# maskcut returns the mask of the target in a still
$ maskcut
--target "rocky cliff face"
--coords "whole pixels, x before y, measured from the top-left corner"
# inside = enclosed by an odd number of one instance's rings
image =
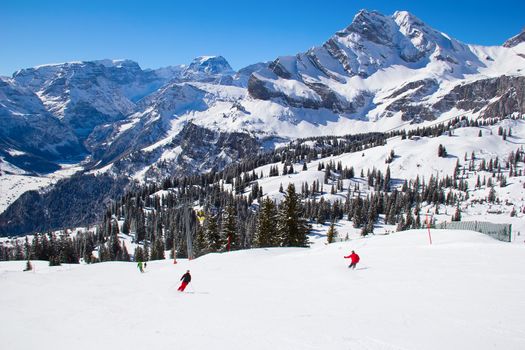
[[[28,89],[20,86],[14,80],[0,78],[0,125],[0,155],[6,161],[26,171],[45,173],[53,171],[60,167],[55,162],[60,160],[64,161],[76,158],[85,153],[85,149],[71,130],[47,111],[38,97]]]
[[[213,170],[217,171],[238,160],[247,158],[255,155],[260,151],[263,141],[244,133],[233,132],[229,133],[214,131],[188,122],[170,143],[170,144],[163,148],[162,154],[170,150],[176,150],[177,157],[163,159],[153,167],[149,167],[145,175],[148,179],[161,179],[174,174],[196,174]]]
[[[455,87],[437,103],[433,106],[437,112],[450,110],[452,107],[475,112],[480,112],[480,117],[500,117],[510,115],[514,113],[525,114],[525,77],[500,76],[502,77],[487,79],[481,79],[471,83],[461,84]]]

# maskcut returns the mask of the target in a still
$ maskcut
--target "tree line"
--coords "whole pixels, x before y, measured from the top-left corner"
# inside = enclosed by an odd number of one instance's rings
[[[303,182],[297,190],[293,184],[281,189],[283,200],[279,202],[263,196],[264,190],[257,181],[262,177],[279,175],[279,167],[272,165],[268,174],[257,173],[255,168],[280,161],[283,174],[292,174],[307,170],[309,162],[320,158],[344,153],[357,152],[386,143],[386,136],[419,137],[439,135],[475,123],[466,118],[456,118],[445,124],[386,134],[375,133],[342,137],[327,137],[311,138],[292,142],[288,146],[230,166],[223,171],[184,177],[166,178],[163,182],[134,187],[108,207],[101,223],[93,230],[80,233],[74,236],[52,233],[35,235],[33,240],[22,245],[17,241],[12,245],[0,244],[0,260],[41,259],[55,263],[112,261],[146,260],[165,259],[165,251],[170,251],[170,257],[193,258],[212,252],[260,247],[285,246],[308,246],[307,236],[311,223],[334,223],[344,218],[351,220],[355,228],[360,228],[362,235],[372,234],[381,215],[385,224],[397,225],[398,230],[420,227],[422,223],[420,207],[431,204],[437,209],[443,204],[457,206],[456,218],[461,218],[459,203],[468,198],[467,171],[473,170],[475,155],[467,162],[467,154],[463,167],[458,161],[452,174],[439,178],[433,176],[426,181],[419,178],[393,183],[388,166],[384,173],[374,168],[363,171],[356,177],[355,169],[334,161],[318,162],[317,170],[325,172],[324,181]],[[518,176],[518,162],[524,162],[524,151],[519,149],[510,154],[504,165],[512,175]],[[501,160],[480,161],[479,170],[491,170],[500,182],[505,181],[501,171]],[[129,255],[121,235],[130,235],[137,246],[134,256]],[[396,156],[392,149],[387,159],[389,164]],[[337,196],[328,201],[322,196],[329,193]],[[486,200],[497,201],[492,190]],[[304,166],[293,168],[296,163]]]

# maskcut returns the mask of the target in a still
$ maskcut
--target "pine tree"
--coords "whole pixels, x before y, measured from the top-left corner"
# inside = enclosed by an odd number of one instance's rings
[[[111,261],[111,255],[110,251],[107,247],[106,244],[102,243],[99,247],[99,260],[100,262]]]
[[[19,240],[15,240],[15,246],[13,247],[14,253],[14,260],[24,260],[24,255],[23,250],[21,246],[18,241]]]
[[[337,238],[338,233],[335,227],[335,222],[332,222],[327,233],[327,243],[333,243],[333,242],[336,236]]]
[[[196,238],[193,243],[194,243],[194,252],[196,257],[198,257],[206,254],[210,251],[207,245],[205,230],[203,225],[198,225],[196,229]],[[175,253],[175,244],[170,254],[170,258],[176,258]]]
[[[59,251],[60,251],[56,237],[52,232],[50,235],[49,233],[49,266],[59,266],[61,265],[60,260],[60,256]]]
[[[130,256],[127,249],[127,248],[123,241],[122,247],[122,251],[121,260],[124,261],[130,261]]]
[[[31,245],[31,255],[33,259],[38,260],[42,260],[42,250],[41,239],[39,234],[35,234]]]
[[[225,237],[225,244],[226,246],[222,248],[224,249],[234,250],[238,249],[239,243],[237,229],[237,219],[236,210],[234,204],[230,203],[226,208],[223,223],[223,237]]]
[[[452,218],[452,221],[461,221],[461,210],[459,206],[459,204],[456,208],[456,210]]]
[[[126,218],[125,219],[122,226],[122,233],[128,235],[129,235],[130,231],[130,220]]]
[[[489,191],[489,194],[487,200],[492,203],[496,201],[496,192],[494,188],[492,186]]]
[[[138,262],[141,261],[145,261],[144,251],[142,247],[141,246],[137,246],[135,249],[134,256],[134,261]]]
[[[207,243],[206,245],[210,250],[212,252],[216,252],[220,251],[220,250],[223,245],[223,241],[221,237],[218,225],[218,220],[217,216],[211,215],[207,215],[206,221],[207,223],[205,233]]]
[[[77,251],[74,246],[73,242],[69,236],[62,235],[60,239],[59,246],[60,251],[59,254],[61,263],[77,264],[79,261],[79,257]]]
[[[441,144],[440,144],[438,148],[438,157],[447,157],[447,152],[445,147]]]
[[[121,249],[122,249],[118,235],[114,233],[114,234],[111,235],[109,242],[110,252],[109,250],[110,255],[110,259],[108,260],[116,261],[114,260],[119,260],[121,256]]]
[[[295,246],[304,247],[308,246],[308,239],[307,235],[310,231],[310,227],[306,220],[302,216],[302,207],[298,196],[295,191],[295,187],[293,184],[289,184],[285,194],[284,199],[279,208],[279,214],[277,230],[280,238],[282,246]]]
[[[386,170],[384,181],[383,191],[386,192],[388,192],[390,189],[391,173],[389,165]]]
[[[374,225],[372,221],[370,221],[363,225],[361,232],[361,236],[366,236],[369,234],[373,233],[374,229]]]
[[[268,197],[263,200],[260,208],[257,221],[255,241],[255,246],[260,247],[265,247],[276,246],[278,242],[276,238],[277,232],[277,209],[275,203]]]
[[[352,217],[353,227],[356,228],[361,227],[364,221],[363,202],[363,200],[359,197],[357,197],[354,201],[353,206],[353,210]]]

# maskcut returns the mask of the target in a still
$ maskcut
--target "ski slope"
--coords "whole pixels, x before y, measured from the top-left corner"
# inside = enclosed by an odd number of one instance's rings
[[[312,238],[312,248],[271,248],[207,255],[191,261],[179,260],[175,266],[172,260],[150,262],[144,274],[139,273],[135,264],[119,262],[48,267],[46,262],[36,262],[36,272],[22,272],[26,262],[0,262],[1,308],[4,322],[0,330],[0,338],[5,349],[124,349],[372,349],[525,349],[525,273],[525,245],[502,243],[476,232],[439,230],[432,231],[433,245],[429,245],[426,230],[414,230],[365,238],[352,236],[350,241],[325,245],[326,238],[322,233]],[[191,269],[193,280],[185,293],[177,293],[178,280],[187,269]],[[342,258],[354,249],[361,255],[361,262],[356,270],[347,269],[348,260]]]

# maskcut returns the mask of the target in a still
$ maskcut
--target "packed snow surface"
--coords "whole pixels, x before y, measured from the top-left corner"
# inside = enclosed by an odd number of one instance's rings
[[[349,241],[325,245],[325,235],[314,237],[312,248],[271,248],[207,255],[191,261],[180,260],[174,265],[172,260],[149,262],[145,274],[138,273],[135,263],[116,262],[87,265],[68,265],[48,267],[46,262],[34,262],[36,272],[22,272],[26,262],[0,262],[1,306],[4,323],[0,330],[3,348],[12,350],[41,348],[66,349],[92,349],[95,341],[100,348],[215,349],[519,349],[525,348],[525,273],[525,245],[500,242],[478,233],[466,231],[432,230],[433,245],[429,245],[427,230],[415,230],[365,238],[352,237]],[[194,278],[185,293],[176,292],[180,277],[189,268]],[[362,258],[356,270],[347,269],[348,260],[342,258],[354,249]]]

